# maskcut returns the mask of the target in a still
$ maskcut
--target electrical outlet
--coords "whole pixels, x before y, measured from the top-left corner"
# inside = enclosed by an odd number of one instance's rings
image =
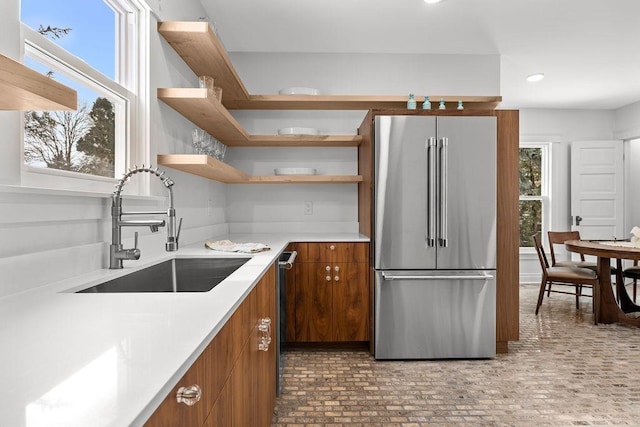
[[[305,201],[304,204],[304,215],[313,215],[313,202],[311,201]]]

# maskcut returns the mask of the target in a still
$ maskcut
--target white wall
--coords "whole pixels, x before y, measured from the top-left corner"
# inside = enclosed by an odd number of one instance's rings
[[[640,188],[640,169],[638,166],[640,163],[640,102],[638,102],[622,107],[614,112],[614,135],[617,139],[621,139],[625,140],[625,229],[630,231],[633,226],[640,225],[640,199],[638,196],[638,188]]]
[[[626,176],[626,194],[625,201],[627,202],[626,209],[626,213],[625,230],[630,230],[635,226],[640,226],[640,167],[636,166],[640,164],[640,139],[634,139],[628,142],[627,165],[629,165],[628,172]]]
[[[640,101],[626,106],[614,111],[614,135],[616,139],[624,139],[626,140],[640,137]]]
[[[300,86],[318,88],[322,94],[331,95],[347,94],[354,95],[378,94],[383,95],[395,95],[413,93],[417,96],[428,94],[435,95],[500,95],[500,59],[498,55],[373,54],[355,53],[350,54],[274,53],[230,53],[231,60],[250,93],[261,94],[277,93],[280,88]]]
[[[352,54],[230,53],[232,63],[251,94],[274,94],[281,88],[298,86],[318,88],[322,94],[368,94],[395,95],[413,93],[420,99],[424,94],[471,95],[499,95],[499,57],[495,55],[430,55]],[[228,213],[232,230],[275,229],[357,231],[357,186],[353,184],[335,184],[331,185],[237,186],[228,187]],[[319,174],[357,174],[357,150],[353,148],[230,148],[228,162],[249,173],[272,174],[275,167],[316,167]],[[317,128],[324,134],[355,134],[367,111],[233,111],[234,116],[251,134],[276,134],[279,128],[296,126]],[[310,202],[314,204],[313,215],[304,215],[304,202]]]
[[[614,112],[610,110],[569,110],[547,109],[522,109],[520,113],[520,140],[524,142],[552,142],[551,157],[552,178],[551,199],[551,206],[552,212],[549,226],[550,230],[570,230],[571,225],[570,204],[570,145],[572,141],[605,140],[613,140]],[[540,275],[540,266],[535,253],[520,255],[520,272],[521,282],[538,282]]]
[[[107,267],[107,249],[111,239],[110,226],[109,197],[70,192],[20,189],[0,186],[0,233],[3,237],[0,241],[0,297],[72,276]],[[176,153],[191,152],[190,141],[194,125],[170,108],[158,101],[155,94],[157,87],[197,85],[197,78],[156,31],[157,22],[154,16],[150,23],[149,87],[145,108],[150,123],[148,159],[155,165],[156,153]],[[175,180],[174,190],[177,215],[184,218],[181,244],[188,244],[227,231],[226,218],[226,185],[173,170],[167,169],[167,174]],[[0,158],[0,184],[20,184],[20,112],[0,112],[0,144],[4,153]],[[21,51],[19,13],[19,0],[0,1],[0,25],[3,29],[3,35],[0,39],[0,53],[19,60]],[[198,0],[185,0],[178,2],[150,0],[157,16],[170,20],[196,20],[205,14]],[[167,207],[167,193],[158,180],[152,179],[151,197],[126,197],[123,203],[125,210],[159,210]],[[141,233],[140,247],[143,256],[164,250],[165,229],[152,236],[147,229],[124,229],[123,242],[129,248],[134,230]],[[132,180],[141,179],[137,174]]]

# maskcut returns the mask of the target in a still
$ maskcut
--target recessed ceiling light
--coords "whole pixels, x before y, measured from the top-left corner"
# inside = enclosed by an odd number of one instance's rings
[[[444,0],[424,0],[425,3],[429,4],[433,4],[438,3]]]
[[[537,82],[541,80],[545,77],[544,73],[535,73],[528,76],[527,76],[526,80],[529,82]]]

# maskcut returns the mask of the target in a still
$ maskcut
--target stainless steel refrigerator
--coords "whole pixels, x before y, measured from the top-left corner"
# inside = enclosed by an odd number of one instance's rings
[[[397,116],[375,116],[374,229],[373,239],[375,278],[375,358],[383,359],[491,358],[495,356],[495,322],[496,214],[496,118],[492,116]]]

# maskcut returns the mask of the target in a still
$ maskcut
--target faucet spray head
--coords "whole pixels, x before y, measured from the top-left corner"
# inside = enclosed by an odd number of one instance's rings
[[[146,168],[144,164],[140,168],[136,164],[133,169],[129,169],[125,174],[115,186],[114,196],[119,197],[126,181],[130,180],[130,177],[137,173],[142,172],[146,172],[155,175],[160,178],[163,184],[166,188],[170,188],[174,185],[174,181],[169,177],[165,176],[165,172],[160,170],[158,167],[154,168],[150,165]]]

